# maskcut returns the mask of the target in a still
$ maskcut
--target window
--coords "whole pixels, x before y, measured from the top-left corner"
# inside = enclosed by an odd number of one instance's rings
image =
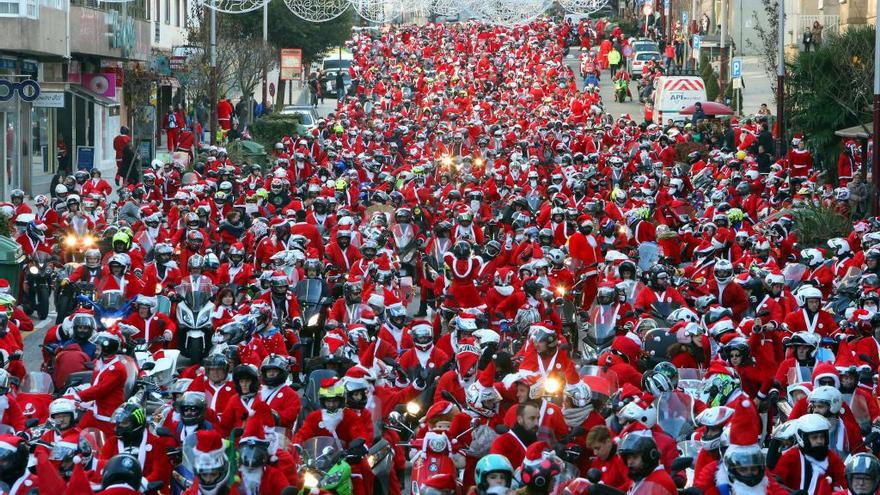
[[[20,6],[18,1],[4,1],[0,0],[0,15],[5,16],[18,16],[20,12],[19,8]]]
[[[171,1],[169,0],[164,0],[165,20],[165,24],[170,26],[171,22]]]
[[[26,0],[26,16],[34,19],[38,18],[39,10],[38,0]]]
[[[181,26],[182,12],[181,8],[182,4],[181,5],[181,0],[175,0],[176,12],[176,19],[175,26],[179,27]]]

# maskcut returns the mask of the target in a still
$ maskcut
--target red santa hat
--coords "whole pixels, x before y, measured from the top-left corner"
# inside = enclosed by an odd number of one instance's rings
[[[761,422],[756,410],[754,403],[751,399],[743,397],[734,407],[734,412],[730,422],[730,445],[726,455],[736,452],[758,449],[760,451],[758,444],[760,433]]]
[[[429,424],[446,416],[449,416],[453,414],[455,405],[448,401],[443,400],[435,403],[429,408],[424,417],[424,422]]]
[[[705,378],[711,377],[716,374],[722,374],[730,376],[735,376],[736,372],[732,369],[724,362],[718,359],[714,359],[710,364],[710,366],[705,374]]]
[[[266,441],[265,432],[265,424],[274,424],[271,420],[271,411],[269,407],[265,402],[254,402],[254,408],[250,411],[249,416],[246,421],[243,433],[240,442],[244,442],[249,440]],[[264,421],[268,415],[271,421]]]
[[[629,383],[624,383],[620,390],[620,400],[633,397],[638,397],[642,393],[641,390]]]
[[[535,465],[547,458],[553,456],[553,450],[546,441],[539,441],[534,443],[533,443],[527,448],[524,460],[523,461],[523,465]]]
[[[860,362],[854,351],[852,351],[847,340],[842,340],[839,345],[834,366],[841,374],[866,365]]]
[[[375,362],[376,348],[376,343],[377,342],[373,341],[364,349],[359,353],[359,358],[360,364],[363,368],[368,370],[373,368]]]
[[[200,430],[196,432],[196,444],[194,451],[196,455],[204,455],[208,456],[225,455],[225,448],[223,444],[223,439],[217,430]]]
[[[432,490],[424,490],[428,488],[440,492],[453,492],[457,489],[456,478],[451,474],[435,474],[426,479],[422,484],[423,490],[427,492]]]
[[[626,357],[631,363],[635,363],[639,354],[641,351],[641,346],[632,339],[626,336],[617,336],[613,341],[610,349],[622,357]]]
[[[490,361],[488,365],[484,369],[479,372],[478,378],[478,382],[482,387],[487,389],[494,387],[496,369],[494,361]]]
[[[479,360],[480,355],[472,350],[463,350],[459,346],[459,350],[455,358],[457,367],[460,374],[465,375],[469,373],[476,365]]]
[[[812,382],[813,386],[817,386],[818,381],[823,378],[832,378],[835,382],[834,386],[839,388],[840,382],[839,373],[833,364],[826,362],[821,362],[816,365],[813,371],[812,378]]]

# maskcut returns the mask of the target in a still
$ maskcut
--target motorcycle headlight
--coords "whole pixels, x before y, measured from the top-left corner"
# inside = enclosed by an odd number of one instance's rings
[[[64,243],[67,248],[73,248],[77,245],[77,241],[76,237],[72,235],[69,235],[64,238]]]
[[[205,306],[199,313],[196,323],[196,327],[200,327],[208,325],[210,322],[210,318],[213,308],[209,306]]]
[[[310,471],[306,471],[303,476],[303,487],[309,489],[317,487],[319,481],[317,477],[314,472]]]
[[[368,465],[372,468],[375,466],[376,460],[377,460],[375,455],[374,454],[370,454],[367,458]]]
[[[337,472],[330,474],[326,475],[320,482],[320,486],[324,487],[328,487],[333,486],[338,483],[341,479],[341,473]]]
[[[316,326],[318,323],[320,317],[320,313],[316,313],[310,317],[307,323],[307,326],[311,327],[312,326]]]
[[[95,237],[90,235],[88,235],[83,238],[83,246],[86,248],[90,248],[95,246],[96,242]]]
[[[192,312],[186,309],[184,309],[182,305],[178,305],[178,319],[182,321],[185,326],[192,328],[196,327],[195,326]]]
[[[33,275],[37,275],[39,272],[39,270],[37,266],[33,265],[29,267],[29,272]]]
[[[553,377],[546,379],[544,387],[545,391],[549,394],[554,395],[558,393],[562,390],[562,383],[560,379]]]
[[[421,407],[418,403],[414,401],[411,401],[406,404],[406,411],[409,415],[413,416],[417,416],[421,411]]]
[[[105,328],[109,328],[116,324],[121,319],[117,317],[105,317],[100,319],[102,324]]]

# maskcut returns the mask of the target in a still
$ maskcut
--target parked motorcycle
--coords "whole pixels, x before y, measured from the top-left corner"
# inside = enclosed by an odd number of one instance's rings
[[[188,357],[193,364],[200,363],[206,355],[211,341],[212,325],[211,316],[214,310],[214,305],[210,300],[212,293],[210,284],[204,283],[193,285],[189,283],[184,283],[177,287],[177,296],[179,300],[176,311],[178,326],[178,331],[181,341],[179,346],[184,356]]]
[[[25,264],[25,281],[22,302],[24,311],[29,315],[36,311],[38,319],[43,320],[47,318],[49,310],[50,298],[54,282],[53,255],[42,251],[35,251]]]

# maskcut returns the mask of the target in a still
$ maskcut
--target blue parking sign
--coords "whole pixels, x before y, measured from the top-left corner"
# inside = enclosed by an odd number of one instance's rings
[[[682,20],[682,24],[685,25],[687,24],[688,20],[688,12],[683,10],[681,13]]]
[[[742,75],[742,63],[741,59],[735,58],[732,61],[731,70],[732,74],[732,78],[740,78]]]

